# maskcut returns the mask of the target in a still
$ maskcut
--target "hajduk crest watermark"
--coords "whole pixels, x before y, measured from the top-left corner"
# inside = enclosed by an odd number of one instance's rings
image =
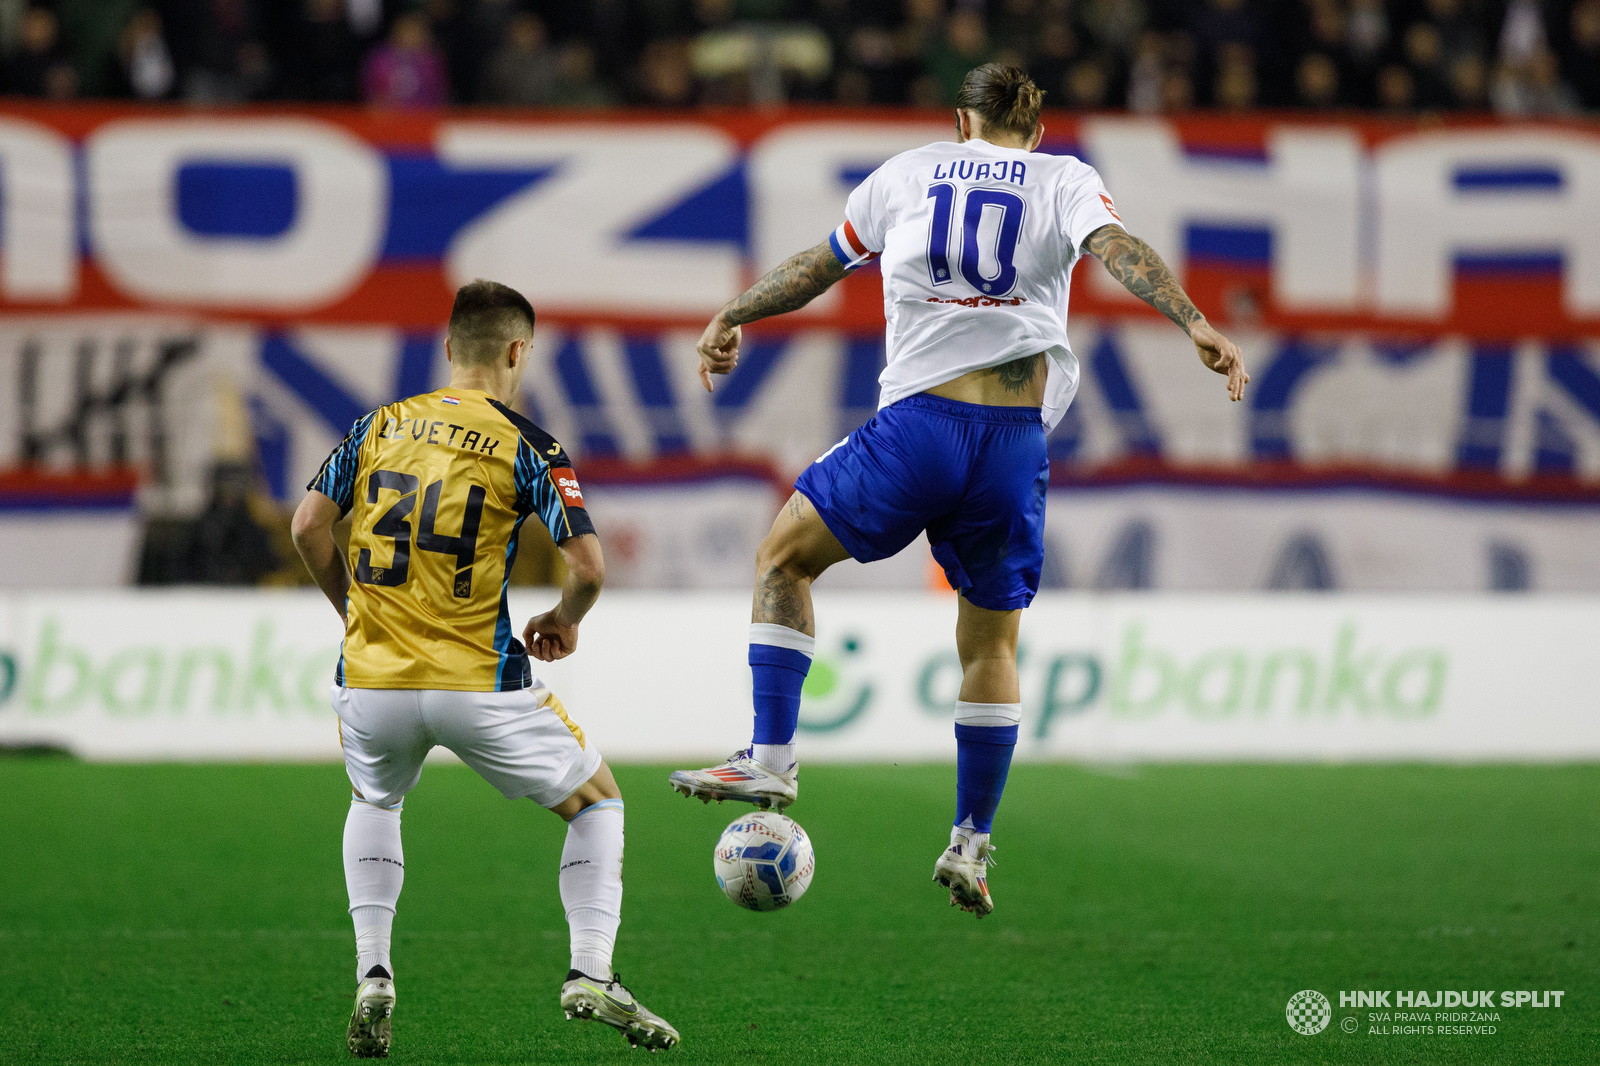
[[[1327,1026],[1331,1018],[1332,1010],[1329,1000],[1318,991],[1306,989],[1296,993],[1289,999],[1286,1010],[1287,1023],[1298,1033],[1309,1036],[1322,1032]]]

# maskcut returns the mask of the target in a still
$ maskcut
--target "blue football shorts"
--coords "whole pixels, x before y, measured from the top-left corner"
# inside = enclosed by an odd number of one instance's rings
[[[975,405],[919,393],[885,408],[806,469],[794,486],[812,502],[825,524],[856,561],[869,562],[895,555],[926,529],[933,554],[954,588],[977,607],[1000,611],[1026,607],[1037,593],[1043,556],[1043,529],[1048,471],[1046,436],[1038,408]]]

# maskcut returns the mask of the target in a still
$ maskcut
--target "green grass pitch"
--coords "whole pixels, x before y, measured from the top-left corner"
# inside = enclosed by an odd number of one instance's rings
[[[618,768],[627,803],[626,904],[616,965],[646,1003],[679,1026],[684,1042],[664,1060],[686,1063],[1096,1063],[1279,1062],[1572,1064],[1600,1060],[1600,767],[1147,767],[1113,775],[1069,767],[1017,766],[997,823],[996,914],[981,922],[952,909],[929,879],[953,806],[952,767],[808,767],[796,815],[815,839],[819,872],[807,898],[783,913],[747,914],[722,899],[709,870],[713,840],[738,810],[690,802],[669,792],[663,767]],[[0,1062],[340,1063],[353,982],[353,938],[345,912],[339,835],[349,792],[339,766],[90,766],[64,760],[0,759]],[[555,1001],[568,942],[555,880],[563,826],[529,802],[507,802],[463,767],[428,766],[403,815],[408,872],[396,930],[395,1063],[600,1063],[643,1058],[606,1027],[565,1021]],[[1564,989],[1562,1008],[1503,1010],[1494,1036],[1388,1036],[1341,1032],[1338,989],[1477,989]],[[1335,997],[1333,1024],[1316,1036],[1298,1036],[1284,1021],[1287,998],[1307,987]]]

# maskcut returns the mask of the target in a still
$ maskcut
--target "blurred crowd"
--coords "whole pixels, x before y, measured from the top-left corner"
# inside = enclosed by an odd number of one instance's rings
[[[1394,112],[1458,109],[1531,116],[1600,110],[1600,0],[52,0],[0,0],[0,52],[6,93],[43,98],[128,98],[213,104],[263,100],[364,102],[397,108],[463,104],[571,107],[630,106],[667,107],[770,105],[795,100],[867,105],[948,106],[966,70],[990,59],[1010,59],[1029,69],[1053,106],[1166,113],[1195,108],[1358,108]]]

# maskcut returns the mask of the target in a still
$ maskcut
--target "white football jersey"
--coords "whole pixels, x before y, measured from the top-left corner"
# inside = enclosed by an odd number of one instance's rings
[[[972,139],[962,144],[943,142],[905,152],[885,162],[851,193],[845,221],[829,239],[836,255],[851,270],[881,255],[887,334],[887,366],[880,378],[880,408],[971,372],[1044,351],[1051,359],[1042,415],[1047,428],[1058,423],[1076,392],[1079,370],[1066,333],[1071,271],[1083,242],[1095,229],[1121,221],[1096,170],[1075,157],[1028,152]]]

